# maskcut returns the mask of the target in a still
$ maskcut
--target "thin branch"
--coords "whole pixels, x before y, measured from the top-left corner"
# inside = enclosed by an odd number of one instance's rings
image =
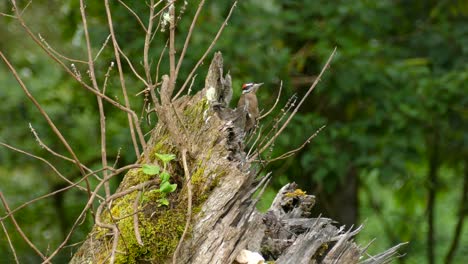
[[[23,15],[23,14],[30,5],[32,2],[32,0],[30,0],[26,5],[21,12],[21,15]]]
[[[279,97],[280,99],[283,83],[283,81],[281,81],[280,84],[280,88],[278,94],[278,95],[274,104],[269,111],[258,118],[258,120],[260,120],[264,118],[270,114],[276,106],[279,101]]]
[[[100,169],[92,172],[79,179],[77,182],[72,185],[59,189],[36,198],[22,204],[11,211],[11,215],[22,209],[40,200],[53,196],[58,193],[63,192],[67,190],[77,186],[82,182],[88,177],[105,169],[110,169],[108,168],[102,168]],[[133,165],[128,165],[121,168],[117,170],[113,170],[114,172],[119,174],[123,171],[130,169],[138,168],[142,166],[138,165],[132,164]],[[8,214],[0,218],[0,222],[9,217],[9,214]],[[102,200],[106,199],[104,198],[97,194],[96,196],[100,199]]]
[[[45,47],[46,47],[57,56],[63,59],[68,61],[73,62],[84,64],[88,64],[87,62],[82,60],[74,59],[67,57],[62,54],[58,52],[50,46],[50,44],[43,38],[41,34],[38,34],[39,39],[44,43]]]
[[[141,26],[146,33],[147,31],[147,30],[145,26],[137,14],[129,7],[123,2],[120,0],[117,1],[124,6],[130,13],[134,15],[138,22]]]
[[[94,59],[94,61],[96,61],[104,49],[107,45],[109,40],[110,40],[111,35],[109,34],[106,39],[101,48],[96,55]]]
[[[107,86],[108,80],[109,76],[110,78],[110,73],[114,66],[114,62],[111,62],[110,66],[108,68],[107,73],[106,71],[104,82],[102,86],[103,87],[102,89],[102,93],[105,94]]]
[[[254,141],[252,145],[247,153],[246,157],[249,157],[252,150],[254,150],[257,143],[261,137],[262,133],[262,129],[260,127],[259,130],[257,137]],[[255,135],[255,130],[254,133]]]
[[[80,12],[84,31],[86,46],[88,57],[88,68],[93,87],[96,91],[100,91],[95,74],[95,70],[91,44],[87,25],[87,20],[85,10],[84,0],[80,0]],[[102,167],[107,167],[107,162],[106,139],[106,125],[104,108],[103,104],[103,100],[100,96],[96,96],[98,104],[100,125],[101,149],[101,153]],[[107,181],[105,184],[105,189],[106,197],[110,197],[110,189],[109,184]],[[103,178],[106,178],[107,174],[107,170],[103,170]]]
[[[26,24],[20,13],[18,11],[16,0],[11,0],[18,20],[23,28],[33,41],[46,52],[47,55],[61,66],[64,70],[67,73],[71,76],[80,84],[86,89],[91,92],[101,97],[119,109],[135,116],[137,115],[130,109],[122,105],[116,101],[100,93],[84,82],[82,81],[81,77],[77,75],[71,70],[49,50],[47,48],[34,34]]]
[[[326,63],[322,69],[319,75],[306,93],[288,118],[282,126],[270,140],[261,148],[259,152],[252,157],[249,161],[250,161],[256,158],[259,154],[259,153],[263,153],[276,139],[283,131],[297,112],[301,105],[302,105],[309,95],[317,85],[321,78],[323,74],[329,66],[330,63],[334,56],[336,52],[336,48],[335,48],[329,57]]]
[[[35,130],[32,126],[33,125],[29,124],[30,129],[33,134],[33,135],[41,148],[43,148],[53,155],[64,160],[72,163],[76,165],[77,164],[75,160],[60,154],[51,149],[46,145],[44,144]],[[78,165],[83,167],[84,170],[88,172],[88,173],[94,171],[92,170],[83,164],[78,164]]]
[[[15,227],[15,228],[26,243],[43,259],[45,263],[50,263],[50,261],[47,261],[46,258],[41,252],[29,239],[24,233],[21,228],[18,224],[14,216],[9,212],[11,211],[5,198],[2,192],[0,192],[0,200],[1,200],[6,211],[9,215],[9,217],[12,221]]]
[[[218,39],[223,31],[224,28],[227,24],[234,10],[237,5],[237,1],[235,1],[231,7],[230,11],[229,11],[228,15],[222,24],[215,37],[208,48],[203,55],[196,64],[186,79],[186,80],[178,92],[173,98],[172,101],[176,100],[184,90],[188,84],[190,80],[198,68],[209,53],[216,43]]]
[[[176,82],[177,78],[181,66],[191,38],[195,25],[199,15],[200,14],[205,2],[205,0],[201,0],[199,4],[196,12],[193,19],[189,29],[189,31],[186,37],[184,45],[180,56],[176,67],[175,73],[175,77],[174,78]]]
[[[1,12],[0,13],[1,16],[9,17],[14,19],[18,18],[16,16],[8,14]]]
[[[134,211],[133,217],[134,231],[136,239],[139,245],[142,246],[144,245],[142,241],[141,236],[139,231],[138,216],[138,209],[139,201],[141,197],[142,193],[140,190],[136,198],[135,199],[133,206],[133,213]]]
[[[170,73],[168,91],[167,93],[169,98],[171,98],[175,87],[176,76],[175,67],[176,67],[175,62],[175,52],[176,54],[175,47],[175,8],[174,1],[172,1],[170,6],[169,9],[170,18],[169,35],[169,59]]]
[[[140,191],[148,186],[148,185],[156,183],[160,179],[154,179],[147,181],[131,187],[125,190],[107,197],[106,200],[101,203],[96,212],[96,216],[95,221],[97,226],[105,228],[112,230],[113,234],[113,245],[110,259],[110,263],[115,263],[115,254],[118,244],[118,238],[120,233],[116,224],[107,224],[102,222],[100,218],[103,208],[109,208],[105,205],[116,199],[124,196],[135,191]],[[111,216],[112,219],[112,213]]]
[[[1,142],[0,141],[0,145],[1,145],[12,150],[23,154],[39,160],[45,163],[61,178],[68,183],[72,185],[75,184],[67,178],[61,173],[59,172],[57,168],[50,163],[50,162],[43,158],[35,155],[31,153],[25,151],[14,147],[5,143]],[[87,189],[83,187],[79,186],[78,185],[78,189],[85,191],[87,191]]]
[[[168,0],[168,4],[167,4],[159,11],[153,16],[150,18],[153,20],[156,18],[169,7],[172,5],[175,0]],[[152,6],[153,9],[158,5],[164,1],[161,0],[160,1]]]
[[[323,125],[314,133],[299,147],[295,149],[282,154],[278,157],[271,159],[267,161],[269,163],[278,160],[284,159],[294,155],[295,154],[302,149],[308,144],[309,144],[311,140],[317,136],[321,131],[323,129],[327,126],[325,125]]]
[[[119,52],[124,58],[127,62],[127,63],[135,76],[144,83],[145,86],[149,86],[149,85],[143,77],[137,72],[129,58],[126,55],[121,49],[118,45],[117,48],[119,51]]]
[[[114,54],[116,58],[116,61],[119,73],[120,82],[122,87],[122,91],[124,96],[125,106],[126,108],[131,109],[129,100],[127,94],[127,92],[125,84],[125,80],[121,63],[117,40],[116,39],[113,26],[112,17],[109,5],[109,0],[105,0],[105,6],[109,28],[111,36],[114,49]],[[128,120],[130,131],[131,136],[135,152],[137,157],[140,157],[140,153],[137,140],[135,133],[135,127],[139,138],[139,140],[145,154],[147,154],[146,143],[142,132],[139,123],[138,117],[132,110],[132,114],[128,112]]]
[[[4,221],[0,221],[0,223],[7,239],[9,246],[12,251],[15,261],[15,263],[19,264],[19,261],[14,247],[11,241],[10,237],[6,228],[3,222]]]
[[[159,80],[159,75],[160,65],[163,57],[165,53],[165,51],[168,46],[168,41],[170,40],[167,40],[163,49],[161,52],[156,68],[155,77],[155,83],[157,84]],[[156,86],[150,90],[150,92],[153,102],[153,103],[156,107],[159,103],[158,99],[157,99],[155,90]]]
[[[187,189],[187,198],[188,196],[187,215],[186,222],[184,230],[180,239],[173,255],[173,264],[177,264],[177,256],[183,241],[188,231],[190,225],[192,212],[192,189],[191,176],[188,168],[186,155],[187,153],[187,149],[183,149],[182,152],[182,158],[184,170]]]
[[[187,96],[188,95],[191,93],[194,82],[197,76],[197,74],[195,74],[192,78],[192,80],[187,92]]]
[[[81,172],[82,176],[86,175],[86,174],[77,156],[67,141],[46,112],[35,98],[30,92],[19,76],[15,69],[0,50],[0,56],[7,65],[10,70],[21,87],[26,95],[33,103],[47,122],[57,136],[76,162],[75,164]],[[89,197],[91,194],[90,186],[88,180],[86,180],[86,186]]]
[[[124,171],[124,169],[120,168],[113,173],[109,175],[98,184],[92,194],[90,198],[85,206],[82,210],[79,216],[78,216],[64,240],[51,255],[46,258],[42,263],[50,262],[51,259],[57,255],[60,251],[67,243],[76,228],[81,221],[84,217],[86,212],[92,205],[94,201],[94,200],[98,194],[97,194],[100,189],[108,180]],[[115,194],[113,194],[104,201],[112,200]],[[128,188],[127,190],[129,191],[134,190],[135,186]],[[95,215],[98,216],[98,214]]]
[[[154,11],[153,4],[153,0],[151,0],[150,9],[149,19],[148,24],[148,28],[145,35],[145,39],[143,53],[143,60],[144,68],[146,76],[147,87],[149,88],[152,87],[151,68],[149,62],[148,55],[149,57],[149,47],[150,47],[153,24],[152,15],[153,17]]]
[[[264,143],[265,142],[271,138],[270,135],[274,132],[278,131],[278,128],[282,121],[287,115],[294,107],[296,103],[297,99],[297,97],[295,94],[289,98],[285,105],[281,110],[281,111],[274,119],[269,122],[264,130],[266,131],[268,127],[271,127],[258,145],[263,145]]]

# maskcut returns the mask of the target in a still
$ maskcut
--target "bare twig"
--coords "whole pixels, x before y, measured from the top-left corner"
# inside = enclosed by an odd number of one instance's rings
[[[8,14],[1,12],[0,11],[0,16],[10,17],[11,18],[16,19],[17,17],[13,15]]]
[[[110,263],[115,263],[115,254],[117,249],[118,243],[118,238],[120,233],[118,229],[117,224],[107,224],[102,222],[100,218],[103,208],[106,207],[105,205],[116,199],[124,196],[135,191],[139,191],[151,184],[155,184],[159,179],[152,179],[152,180],[141,183],[123,191],[114,194],[106,198],[106,200],[101,203],[96,212],[96,217],[95,221],[97,226],[105,228],[112,230],[113,234],[113,245],[110,259]],[[112,219],[112,213],[111,216]],[[141,237],[140,240],[141,243]]]
[[[129,99],[128,99],[124,76],[120,58],[120,55],[117,41],[115,35],[112,21],[112,17],[109,5],[109,0],[105,0],[105,6],[111,37],[114,49],[114,53],[118,69],[120,81],[124,98],[126,108],[131,109]],[[146,143],[138,121],[138,116],[132,111],[133,114],[129,113],[127,114],[130,131],[131,136],[135,152],[137,157],[141,156],[137,140],[135,133],[135,128],[140,139],[139,140],[142,147],[145,152],[147,151],[146,147]]]
[[[203,61],[209,53],[216,43],[221,34],[222,33],[234,10],[237,5],[237,1],[235,1],[232,5],[230,10],[226,18],[222,24],[215,37],[206,51],[193,68],[189,75],[187,76],[186,80],[178,92],[173,98],[173,101],[178,98],[188,84],[194,74]]]
[[[151,89],[152,85],[151,68],[149,62],[148,55],[149,57],[149,49],[151,42],[151,37],[152,33],[153,23],[152,17],[154,13],[153,2],[153,0],[151,0],[150,5],[150,12],[148,20],[148,28],[145,35],[145,39],[143,53],[143,60],[144,68],[146,76],[146,80],[148,89]]]
[[[102,89],[102,93],[105,94],[107,86],[108,80],[109,76],[110,78],[110,73],[114,66],[114,62],[111,62],[109,67],[108,68],[107,73],[106,71],[104,82],[102,86],[103,87]]]
[[[14,147],[5,143],[1,142],[0,141],[0,145],[1,145],[12,150],[26,155],[39,160],[45,163],[61,178],[68,183],[72,185],[75,184],[67,178],[61,173],[59,172],[57,168],[50,163],[50,162],[43,158],[30,153],[20,149]],[[79,186],[76,187],[79,189],[85,191],[87,191],[87,189],[83,187]]]
[[[201,0],[199,4],[196,12],[193,19],[191,24],[187,35],[185,41],[181,54],[179,58],[175,72],[175,76],[174,78],[176,82],[177,78],[181,66],[191,38],[196,22],[201,11],[204,5],[205,1],[206,0]]]
[[[167,4],[162,8],[154,15],[153,15],[151,19],[154,20],[156,18],[169,7],[173,4],[174,1],[175,3],[175,0],[168,0],[168,4]],[[156,8],[159,4],[163,2],[162,0],[159,1],[155,4],[150,7],[151,8]]]
[[[147,30],[145,26],[137,14],[129,7],[123,2],[120,0],[117,1],[124,6],[130,13],[134,15],[138,22],[141,26],[145,32],[146,34]]]
[[[173,256],[173,264],[177,264],[177,256],[183,241],[188,231],[190,225],[192,212],[192,191],[191,176],[188,168],[186,155],[187,153],[187,149],[183,149],[182,152],[182,158],[185,176],[185,178],[187,189],[187,200],[188,198],[187,207],[187,215],[185,227],[181,237],[175,250]]]
[[[158,60],[155,73],[155,83],[157,84],[159,80],[159,75],[160,65],[163,57],[165,53],[165,51],[168,46],[168,41],[170,40],[167,40]],[[151,89],[150,90],[151,97],[153,101],[153,103],[156,107],[159,103],[158,98],[157,99],[155,90],[156,86]]]
[[[96,197],[98,192],[105,182],[109,180],[113,177],[119,174],[124,171],[124,168],[120,168],[113,173],[109,175],[98,184],[95,189],[92,193],[91,197],[88,201],[84,208],[82,210],[80,214],[75,221],[67,235],[62,243],[58,246],[56,250],[49,255],[43,262],[43,263],[50,262],[51,259],[57,255],[60,251],[67,243],[74,231],[85,215],[86,211],[91,207]],[[104,201],[108,201],[113,200],[116,194],[113,194]],[[125,190],[130,192],[135,190],[134,188],[138,186],[139,185],[131,187],[127,190]],[[105,204],[104,202],[100,205]],[[98,216],[98,214],[95,215]]]
[[[139,245],[143,246],[143,244],[139,230],[138,217],[138,209],[139,201],[141,197],[142,192],[140,190],[134,201],[133,208],[133,213],[134,211],[133,217],[134,231],[136,239]]]
[[[289,157],[295,154],[302,149],[308,144],[309,144],[311,140],[317,136],[321,131],[323,129],[327,126],[323,125],[314,133],[299,147],[293,150],[291,150],[275,158],[271,159],[267,161],[269,163],[278,160],[284,159]]]
[[[8,231],[5,226],[3,222],[4,221],[0,221],[0,223],[7,239],[9,246],[13,254],[15,261],[15,263],[19,264],[19,261],[14,247],[11,241],[10,237],[8,233]]]
[[[67,57],[62,54],[58,52],[50,46],[50,44],[43,38],[41,34],[38,34],[39,39],[43,42],[46,47],[57,56],[65,60],[72,62],[84,64],[87,64],[87,62],[82,60],[74,59]]]
[[[43,142],[31,124],[29,124],[30,129],[33,134],[33,135],[41,148],[43,148],[53,155],[64,160],[72,163],[76,165],[77,164],[75,160],[60,154],[51,149],[46,145]],[[83,167],[84,170],[88,172],[88,173],[94,171],[92,170],[83,164],[78,164],[78,165]]]
[[[76,183],[73,183],[73,185],[67,186],[58,190],[48,193],[44,195],[31,200],[17,207],[11,211],[11,215],[22,209],[30,205],[31,204],[43,199],[53,196],[58,193],[63,192],[74,187],[75,187],[82,182],[88,177],[105,169],[107,169],[111,170],[115,173],[119,174],[123,171],[130,169],[139,168],[140,166],[141,165],[131,164],[133,165],[128,165],[118,169],[119,170],[115,170],[112,168],[103,168],[92,172],[79,179]],[[8,214],[0,218],[0,222],[9,217],[9,214]],[[103,200],[105,199],[98,194],[96,195],[99,199]]]
[[[306,93],[288,118],[282,126],[270,140],[260,149],[258,153],[251,157],[249,161],[251,161],[256,158],[259,154],[266,150],[276,139],[283,131],[297,112],[298,110],[307,98],[308,96],[313,90],[317,85],[326,69],[328,68],[330,63],[336,52],[336,48],[335,48],[329,57],[326,63],[322,69],[319,75]]]
[[[30,0],[26,5],[21,12],[21,16],[23,14],[30,5],[32,2],[32,0]]]
[[[15,0],[11,0],[15,11],[16,16],[19,21],[21,25],[32,40],[42,48],[47,54],[51,58],[61,66],[64,70],[67,73],[80,83],[81,85],[89,91],[101,97],[119,109],[125,111],[132,118],[135,125],[138,136],[143,147],[145,150],[146,143],[143,134],[139,125],[138,117],[132,109],[127,106],[122,105],[116,101],[106,96],[84,82],[81,80],[80,76],[76,76],[62,61],[57,58],[57,56],[50,52],[43,44],[34,34],[26,24],[20,13]],[[136,143],[136,138],[132,137],[133,142]],[[133,131],[133,127],[131,126],[131,131]],[[139,156],[139,152],[138,150],[137,156]],[[120,60],[117,61],[120,62]],[[123,76],[120,77],[123,78]]]
[[[13,223],[15,227],[15,228],[26,243],[43,259],[45,263],[50,263],[50,261],[47,261],[46,258],[41,252],[29,239],[24,233],[21,228],[18,224],[14,216],[9,212],[11,211],[5,198],[2,192],[0,192],[0,198],[6,211],[9,215],[9,216]]]
[[[82,164],[79,160],[77,156],[67,141],[46,112],[35,98],[30,92],[19,76],[15,69],[0,50],[0,56],[7,65],[10,70],[21,87],[26,95],[33,103],[45,119],[56,135],[60,140],[67,150],[72,156],[76,163],[75,164],[81,172],[82,176],[86,175],[86,174],[82,166]],[[86,185],[88,194],[90,197],[91,193],[89,181],[86,180]]]
[[[264,118],[270,114],[276,106],[279,101],[279,97],[280,99],[283,83],[281,80],[280,84],[280,88],[278,94],[278,95],[274,104],[269,111],[259,117],[258,120],[260,120]]]
[[[86,46],[88,57],[88,68],[91,80],[93,87],[96,91],[100,91],[95,74],[94,59],[93,61],[92,50],[88,29],[85,9],[84,0],[80,0],[80,10],[85,38]],[[103,103],[103,99],[96,95],[98,105],[100,120],[100,125],[101,147],[101,158],[103,167],[107,167],[107,162],[106,139],[106,125],[104,108]],[[109,183],[107,182],[104,184],[105,188],[106,197],[110,197],[110,190]],[[107,170],[103,170],[103,178],[106,178],[107,174]]]
[[[188,95],[191,93],[192,89],[192,87],[197,76],[197,74],[195,74],[192,78],[192,80],[187,92],[187,96]]]
[[[290,111],[290,110],[294,108],[295,105],[297,100],[297,97],[294,93],[294,95],[290,97],[284,107],[283,107],[278,115],[266,125],[264,130],[269,132],[264,135],[264,136],[258,145],[260,146],[264,144],[264,142],[265,142],[271,138],[271,136],[270,136],[272,133],[277,131],[279,126],[281,122],[287,115]],[[271,127],[269,130],[267,128]]]
[[[246,157],[249,157],[251,152],[251,151],[255,149],[256,144],[260,138],[262,134],[262,129],[260,128],[256,139],[254,141],[252,145],[247,153]],[[255,132],[254,133],[255,135]]]
[[[174,1],[172,1],[170,6],[169,9],[170,18],[169,35],[169,64],[170,68],[169,83],[168,90],[167,95],[168,93],[169,98],[171,98],[175,87],[176,76],[175,67],[176,67],[175,62],[175,52],[176,54],[175,47],[175,8]]]
[[[145,86],[149,86],[149,85],[143,77],[138,73],[130,60],[126,55],[121,49],[118,45],[117,48],[122,56],[123,56],[135,76],[136,77],[143,82]]]
[[[111,35],[109,34],[103,44],[101,48],[96,55],[94,59],[95,62],[97,60],[99,56],[107,45],[110,39]]]

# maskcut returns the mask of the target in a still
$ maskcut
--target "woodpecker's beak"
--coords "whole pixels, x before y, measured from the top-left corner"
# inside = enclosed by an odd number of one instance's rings
[[[259,87],[260,87],[265,83],[257,83],[255,84],[254,85],[254,86],[252,90],[255,92],[257,91]]]

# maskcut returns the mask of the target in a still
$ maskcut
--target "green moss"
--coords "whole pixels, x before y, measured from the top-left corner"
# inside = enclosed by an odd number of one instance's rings
[[[127,174],[125,178],[125,182],[122,183],[121,189],[125,189],[132,186],[148,181],[158,176],[156,175],[150,175],[143,173],[142,169],[131,169]]]
[[[156,153],[174,153],[174,151],[171,147],[170,149],[168,142],[169,138],[169,134],[165,133],[166,134],[161,135],[158,137],[158,141],[154,144],[153,148],[150,150],[149,155],[150,155],[149,160],[152,162],[154,162],[156,158]]]
[[[118,227],[120,232],[115,263],[139,263],[143,262],[156,263],[164,263],[170,259],[180,240],[186,224],[187,198],[186,189],[178,189],[176,193],[169,194],[170,207],[159,206],[160,193],[149,190],[144,190],[139,205],[138,219],[139,223],[139,232],[142,239],[143,245],[138,244],[135,234],[133,219],[133,204],[138,192],[133,192],[114,201],[111,211],[114,220],[118,220]],[[195,168],[191,175],[192,191],[192,219],[201,212],[204,203],[221,179],[226,173],[222,168],[207,175],[206,167],[211,157],[212,149],[208,149],[205,158],[192,165]],[[194,123],[189,125],[193,128],[201,126],[205,123],[200,117],[209,106],[205,99],[184,109],[184,115]],[[163,133],[155,142],[153,147],[150,151],[150,162],[155,163],[155,153],[176,153],[167,133]],[[152,179],[158,176],[144,174],[141,169],[129,170],[120,189],[124,189]],[[103,228],[96,228],[96,237],[106,244],[107,252],[103,252],[103,255],[109,253],[112,247],[113,237],[110,230]],[[109,212],[104,212],[101,218],[104,223],[113,223]],[[175,166],[168,166],[167,170],[174,174]],[[191,232],[191,226],[189,226],[188,239]],[[208,185],[207,179],[211,179]]]
[[[116,255],[116,263],[138,263],[146,261],[153,263],[163,263],[170,258],[177,245],[185,227],[186,215],[185,210],[176,209],[172,210],[159,211],[157,216],[151,217],[146,216],[142,213],[139,214],[139,229],[143,245],[138,244],[135,234],[133,220],[132,216],[121,220],[118,225],[121,232],[119,240],[118,249],[119,254]]]
[[[140,203],[140,213],[138,214],[140,235],[142,239],[143,245],[139,245],[135,235],[133,220],[133,205],[137,192],[131,193],[115,201],[111,210],[114,219],[119,219],[118,226],[121,233],[119,239],[115,263],[139,263],[143,262],[158,263],[163,263],[170,259],[174,251],[177,246],[185,228],[186,221],[187,199],[185,198],[176,203],[177,199],[181,194],[179,193],[174,193],[168,196],[172,207],[158,207],[159,193],[150,190],[143,193]],[[218,183],[222,173],[217,173],[215,178],[209,186],[206,186],[205,164],[199,161],[197,168],[192,176],[192,184],[193,190],[192,219],[200,212],[203,204],[209,196],[211,192]],[[111,231],[104,229],[98,231],[99,233],[99,238],[107,239],[107,248],[112,248],[112,236],[106,235]],[[107,215],[103,219],[110,223],[111,218]],[[131,177],[144,177],[137,172]],[[187,235],[187,240],[190,236],[191,228],[189,225],[189,231]]]
[[[199,128],[204,125],[204,119],[200,118],[209,107],[209,103],[207,102],[206,98],[202,98],[204,99],[198,101],[195,105],[191,105],[184,109],[183,114],[188,118],[185,118],[184,122],[195,131]]]

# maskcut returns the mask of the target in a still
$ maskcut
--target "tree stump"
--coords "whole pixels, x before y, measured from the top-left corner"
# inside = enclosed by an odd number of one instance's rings
[[[98,219],[106,225],[95,225],[87,239],[73,257],[71,263],[103,263],[109,261],[119,263],[169,263],[175,259],[174,263],[219,264],[233,263],[243,250],[258,252],[267,260],[273,260],[277,263],[358,263],[365,250],[350,240],[361,228],[353,231],[335,227],[331,219],[310,217],[310,211],[315,201],[314,197],[303,192],[293,183],[285,186],[279,191],[269,211],[263,214],[254,209],[258,199],[253,198],[255,193],[265,187],[269,180],[269,175],[260,177],[247,160],[244,150],[244,136],[242,115],[228,107],[232,91],[230,75],[223,76],[223,62],[221,53],[217,52],[213,59],[206,77],[205,87],[193,96],[184,96],[172,102],[167,101],[156,109],[160,121],[153,130],[147,148],[148,156],[140,158],[138,164],[162,164],[156,157],[156,153],[175,154],[177,158],[168,164],[166,169],[172,176],[170,181],[178,184],[177,190],[168,195],[169,206],[158,204],[159,195],[155,190],[161,181],[155,176],[144,174],[141,168],[128,170],[116,193],[122,193],[104,205],[107,209],[102,211]],[[385,263],[397,253],[399,245],[362,263]],[[188,216],[190,221],[186,227]],[[184,239],[180,241],[185,231]],[[167,82],[167,77],[162,80]]]

